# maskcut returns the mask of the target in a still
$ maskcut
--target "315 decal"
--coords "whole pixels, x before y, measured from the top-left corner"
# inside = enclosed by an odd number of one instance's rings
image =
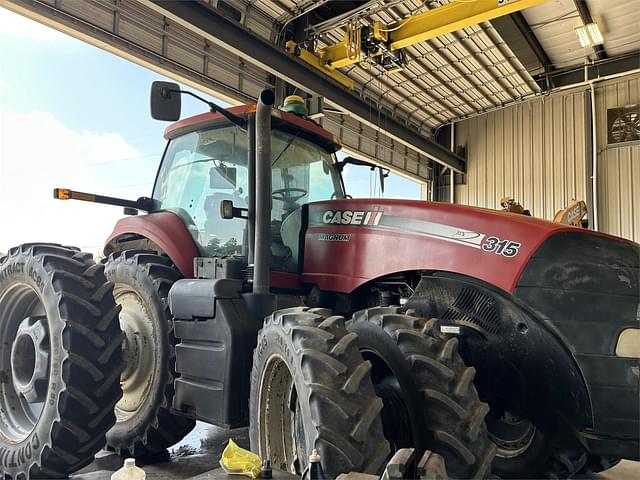
[[[482,245],[482,249],[485,251],[490,252],[507,257],[514,257],[519,253],[519,249],[522,244],[517,242],[508,240],[502,240],[497,237],[492,236],[485,239]]]

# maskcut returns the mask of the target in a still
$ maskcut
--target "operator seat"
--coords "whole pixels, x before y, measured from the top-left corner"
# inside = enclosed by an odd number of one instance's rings
[[[272,242],[271,246],[272,260],[272,265],[275,270],[289,272],[296,272],[298,268],[299,249],[302,220],[302,209],[299,207],[289,213],[282,216],[285,218],[281,221],[272,221],[271,229],[272,231]]]
[[[289,214],[282,222],[280,228],[280,235],[283,245],[290,250],[293,260],[297,265],[299,253],[300,239],[302,224],[302,208],[299,207]]]

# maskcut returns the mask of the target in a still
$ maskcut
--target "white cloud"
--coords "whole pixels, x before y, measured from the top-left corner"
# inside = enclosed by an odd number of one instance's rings
[[[0,37],[11,37],[25,39],[29,39],[41,41],[46,41],[64,37],[63,34],[51,28],[36,22],[4,8],[0,8]]]
[[[126,162],[95,166],[91,164],[140,157],[140,153],[116,133],[75,132],[69,129],[49,113],[17,113],[9,111],[0,111],[0,245],[0,251],[5,251],[10,247],[24,242],[47,241],[75,245],[93,252],[97,253],[122,212],[119,208],[74,201],[59,201],[52,198],[53,187],[66,187],[82,191],[111,194],[127,197],[134,195],[141,189],[116,187],[136,183]]]
[[[9,88],[9,83],[7,81],[0,79],[0,89]]]

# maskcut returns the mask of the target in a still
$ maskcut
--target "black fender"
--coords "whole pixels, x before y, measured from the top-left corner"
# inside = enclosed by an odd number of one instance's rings
[[[475,367],[477,374],[475,383],[482,400],[494,405],[498,405],[534,422],[545,434],[559,444],[569,447],[579,444],[579,432],[591,426],[592,413],[588,391],[577,363],[557,332],[515,298],[503,291],[479,281],[455,274],[437,273],[423,276],[406,306],[423,316],[440,319],[442,325],[460,325],[460,351],[466,363]]]
[[[640,329],[640,245],[619,238],[576,231],[561,232],[549,237],[529,260],[513,292],[514,298],[526,305],[547,325],[553,326],[565,345],[569,347],[585,379],[593,411],[593,433],[638,442],[640,429],[640,410],[637,405],[640,394],[640,376],[637,356],[618,354],[617,347],[622,331]]]

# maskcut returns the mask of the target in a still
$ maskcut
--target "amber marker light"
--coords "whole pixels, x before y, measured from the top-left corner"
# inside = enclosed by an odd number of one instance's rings
[[[71,197],[71,190],[62,188],[55,188],[54,191],[54,198],[60,200],[69,200]]]

